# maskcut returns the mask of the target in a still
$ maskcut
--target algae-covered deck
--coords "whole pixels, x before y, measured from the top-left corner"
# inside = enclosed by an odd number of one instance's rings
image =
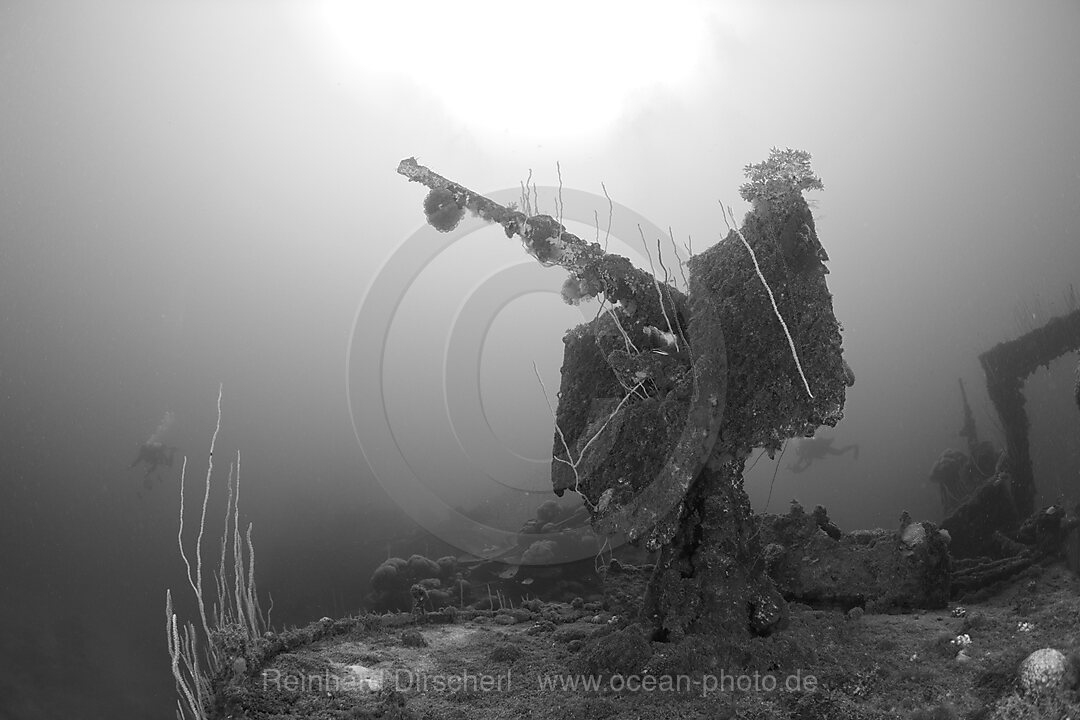
[[[651,642],[645,630],[590,603],[531,603],[527,607],[488,612],[376,615],[320,622],[278,635],[272,642],[281,649],[260,668],[250,668],[220,692],[216,717],[263,719],[306,718],[554,719],[593,718],[907,718],[914,717],[1051,718],[1080,717],[1075,663],[1080,652],[1080,581],[1061,565],[1032,569],[986,602],[941,610],[887,615],[818,610],[795,604],[787,631],[757,639],[725,656],[691,635],[679,643]],[[1035,696],[1022,695],[1017,670],[1027,654],[1051,646],[1072,657],[1064,687]]]

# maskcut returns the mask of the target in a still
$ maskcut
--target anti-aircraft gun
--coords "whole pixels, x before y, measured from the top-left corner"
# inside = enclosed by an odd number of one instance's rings
[[[570,233],[554,218],[500,205],[406,158],[397,172],[431,189],[423,205],[430,224],[443,231],[454,228],[466,210],[520,238],[528,252],[545,265],[560,265],[571,273],[562,291],[567,303],[602,295],[608,311],[566,333],[553,452],[552,483],[556,495],[571,490],[583,495],[597,532],[619,533],[660,553],[642,608],[659,637],[721,633],[731,639],[770,632],[784,624],[787,607],[764,568],[757,528],[743,483],[744,464],[754,447],[776,452],[786,439],[811,435],[818,426],[838,423],[853,375],[842,356],[841,334],[825,279],[827,255],[818,238],[813,216],[801,192],[822,187],[804,151],[774,149],[766,162],[746,167],[747,181],[739,191],[753,206],[743,222],[715,245],[689,259],[687,293]]]

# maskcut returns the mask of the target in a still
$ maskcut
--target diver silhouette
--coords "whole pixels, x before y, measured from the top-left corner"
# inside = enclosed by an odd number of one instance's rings
[[[841,448],[833,448],[834,438],[821,437],[817,438],[799,438],[796,449],[797,461],[788,468],[794,473],[800,473],[808,469],[815,461],[830,455],[836,456],[845,454],[849,451],[853,451],[853,459],[857,460],[859,456],[859,444],[851,444]]]
[[[163,442],[151,440],[143,443],[139,448],[136,456],[130,464],[129,469],[133,469],[141,464],[146,465],[144,485],[150,486],[150,476],[158,471],[160,467],[172,467],[174,457],[177,447],[166,446]]]
[[[168,446],[162,441],[163,436],[168,432],[175,418],[173,411],[166,411],[157,427],[147,440],[140,445],[136,455],[128,469],[133,469],[142,464],[146,466],[143,484],[145,488],[150,489],[153,484],[153,479],[157,478],[159,467],[172,467],[176,447]]]

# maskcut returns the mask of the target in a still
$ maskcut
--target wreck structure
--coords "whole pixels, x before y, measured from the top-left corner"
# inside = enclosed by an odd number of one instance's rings
[[[1030,422],[1027,415],[1023,390],[1024,382],[1038,367],[1048,365],[1060,356],[1080,348],[1080,308],[1067,314],[1053,318],[1044,325],[1012,340],[1000,343],[979,357],[985,373],[989,396],[999,416],[1005,435],[1008,469],[1011,476],[1013,497],[1020,517],[1029,517],[1035,510],[1036,488],[1029,442]],[[1075,391],[1077,403],[1080,407],[1080,366],[1078,366],[1078,377]]]
[[[660,554],[645,596],[643,614],[651,621],[657,639],[676,639],[684,634],[724,635],[729,642],[784,626],[787,605],[762,562],[762,539],[743,485],[745,462],[754,447],[776,452],[786,439],[812,435],[820,425],[834,426],[842,417],[846,389],[855,379],[843,358],[841,335],[826,282],[826,255],[802,191],[821,187],[804,151],[774,150],[766,162],[746,167],[748,181],[739,191],[754,206],[743,222],[715,245],[688,260],[688,293],[567,231],[555,218],[503,207],[407,158],[397,172],[431,189],[423,205],[430,224],[443,231],[452,229],[466,210],[502,227],[542,264],[562,266],[571,273],[562,291],[567,303],[601,295],[606,312],[566,333],[553,451],[552,484],[557,495],[571,489],[583,497],[598,532],[620,533]]]

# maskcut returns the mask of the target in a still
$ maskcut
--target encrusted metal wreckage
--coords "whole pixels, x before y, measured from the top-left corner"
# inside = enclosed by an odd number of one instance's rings
[[[571,233],[551,217],[503,207],[407,158],[397,172],[430,188],[424,211],[436,229],[451,230],[466,210],[504,228],[508,237],[517,236],[540,263],[565,267],[571,274],[562,294],[570,302],[602,294],[609,311],[567,333],[553,452],[552,481],[556,493],[574,490],[584,497],[599,532],[619,533],[660,553],[645,599],[644,611],[660,635],[722,632],[736,638],[751,633],[767,633],[785,623],[785,602],[761,562],[761,540],[743,484],[744,463],[754,447],[777,451],[786,439],[811,435],[820,425],[834,425],[841,419],[846,390],[855,378],[843,359],[840,330],[826,283],[825,253],[801,190],[807,186],[808,154],[774,151],[772,170],[755,186],[753,211],[719,243],[688,260],[688,294]]]

